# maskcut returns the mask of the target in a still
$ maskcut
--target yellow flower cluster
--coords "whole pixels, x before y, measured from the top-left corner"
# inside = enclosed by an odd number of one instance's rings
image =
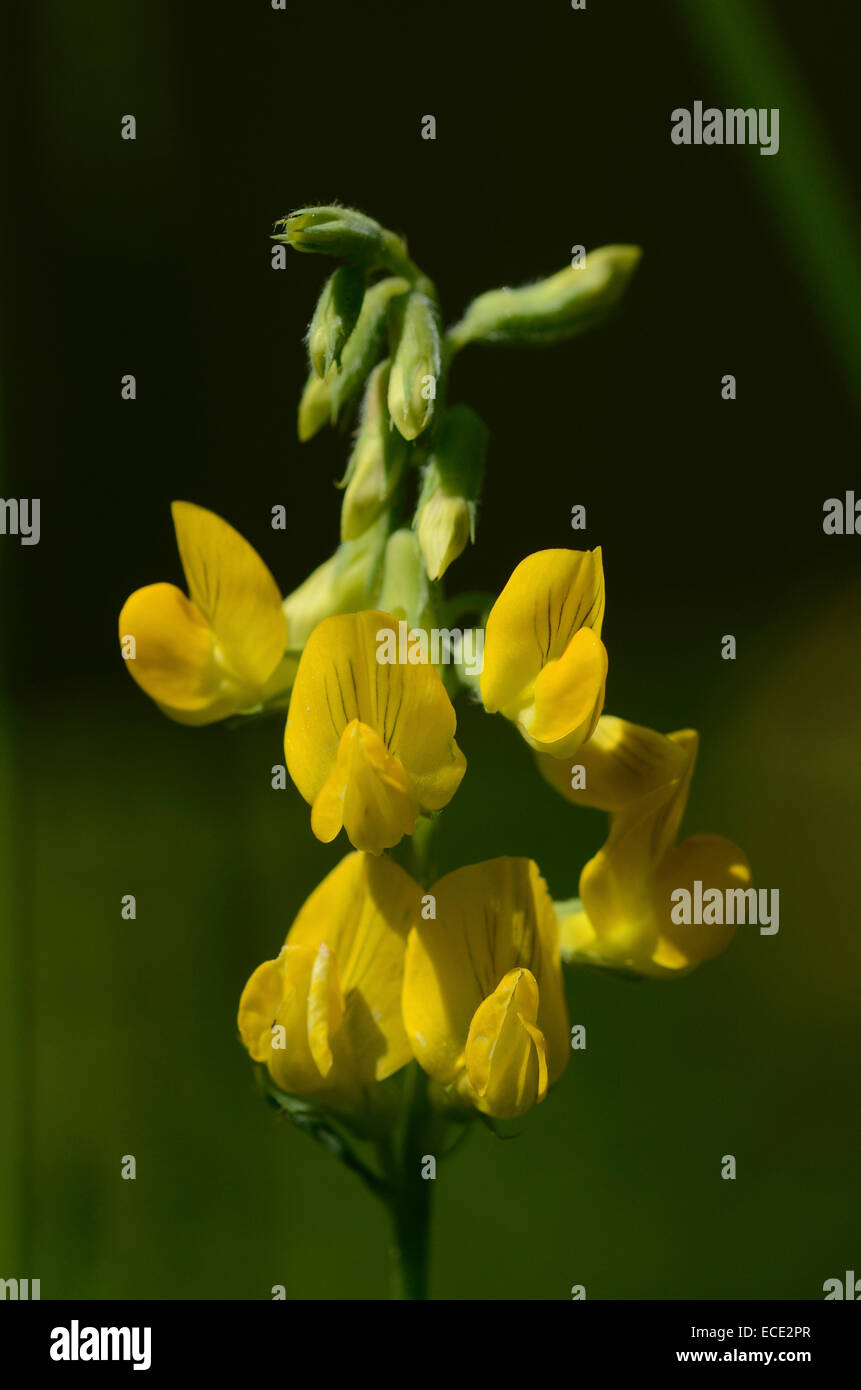
[[[430,886],[418,883],[385,852],[451,801],[466,771],[451,698],[433,664],[380,664],[377,634],[397,627],[398,617],[374,607],[371,581],[334,591],[325,566],[284,603],[269,571],[251,546],[218,516],[188,503],[174,503],[173,514],[189,596],[169,584],[153,584],[131,595],[120,615],[120,640],[133,677],[166,714],[180,722],[201,724],[288,703],[284,743],[287,770],[311,810],[311,829],[327,844],[344,831],[353,848],[313,891],[290,928],[279,956],[257,967],[242,993],[238,1017],[242,1042],[283,1093],[315,1100],[366,1129],[389,1117],[398,1100],[390,1080],[414,1058],[431,1079],[435,1100],[455,1114],[515,1118],[542,1100],[566,1067],[571,1048],[561,962],[590,962],[656,976],[678,976],[721,950],[730,937],[726,928],[673,926],[669,893],[700,878],[717,887],[747,887],[751,874],[741,850],[717,836],[697,835],[677,844],[698,746],[693,731],[662,735],[603,713],[608,660],[601,634],[606,599],[601,551],[547,550],[530,555],[517,566],[489,613],[480,688],[484,708],[510,720],[534,753],[542,776],[568,800],[610,812],[610,838],[580,874],[580,897],[557,911],[538,867],[528,859],[500,858],[459,868]]]
[[[397,1098],[383,1083],[415,1056],[453,1109],[475,1108],[494,1117],[516,1117],[544,1098],[548,1083],[562,1074],[568,1058],[568,1023],[561,975],[557,922],[546,886],[531,861],[504,858],[457,870],[437,882],[428,893],[391,859],[354,852],[347,855],[311,894],[290,929],[278,959],[261,964],[246,985],[239,1006],[239,1034],[253,1059],[265,1063],[275,1084],[287,1093],[319,1098],[360,1126],[386,1114]],[[429,899],[436,902],[435,920],[423,920],[422,909]]]

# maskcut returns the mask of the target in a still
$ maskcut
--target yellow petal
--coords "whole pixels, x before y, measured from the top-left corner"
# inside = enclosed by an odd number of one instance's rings
[[[521,1115],[545,1097],[548,1079],[545,1038],[536,1024],[539,1005],[539,990],[534,977],[528,969],[520,968],[507,973],[489,998],[485,999],[476,1011],[471,1022],[465,1053],[467,1080],[476,1094],[478,1108],[491,1116],[511,1118]]]
[[[663,976],[685,970],[723,949],[731,934],[724,928],[674,926],[670,920],[670,894],[673,888],[690,888],[697,877],[704,880],[708,869],[718,881],[715,887],[731,883],[742,887],[747,864],[738,847],[716,836],[693,836],[681,846],[673,847],[687,801],[698,741],[695,732],[688,730],[669,735],[686,759],[679,777],[636,801],[612,817],[610,837],[604,847],[584,868],[579,882],[583,911],[562,924],[560,932],[566,954],[576,951],[640,973]]]
[[[274,1082],[286,1092],[304,1095],[315,1095],[329,1088],[330,1081],[317,1064],[309,1043],[309,994],[317,953],[316,948],[285,946],[276,961],[266,962],[255,971],[242,994],[239,1010],[240,1035],[254,1060],[265,1061]]]
[[[682,758],[681,766],[671,780],[629,803],[621,810],[612,815],[609,839],[596,860],[603,858],[602,864],[610,867],[623,897],[642,899],[643,887],[651,878],[653,871],[676,840],[686,806],[698,748],[698,734],[691,729],[669,734],[668,740]],[[600,934],[601,926],[584,898],[584,906]],[[591,870],[587,878],[594,877]]]
[[[254,1061],[267,1061],[270,1053],[272,1024],[283,997],[283,970],[277,961],[264,961],[254,972],[245,986],[240,1000],[238,1022],[241,1039]]]
[[[410,925],[419,914],[422,889],[390,858],[371,858],[358,852],[347,855],[309,896],[296,918],[287,937],[288,947],[307,947],[316,953],[323,942],[336,959],[345,1012],[331,1048],[334,1056],[333,1079],[343,1090],[345,1072],[354,1087],[385,1079],[411,1060],[412,1054],[403,1021],[401,1006],[405,946]]]
[[[695,880],[701,881],[703,894],[714,888],[724,894],[724,917],[727,890],[747,890],[752,882],[750,866],[742,850],[729,840],[713,834],[695,834],[669,851],[664,858],[656,875],[653,891],[654,910],[660,926],[660,938],[652,960],[663,971],[685,971],[721,953],[731,941],[735,931],[735,925],[674,923],[671,919],[673,890],[685,889],[692,894]]]
[[[519,729],[531,747],[558,757],[571,756],[590,737],[596,726],[603,706],[608,662],[605,646],[588,628],[581,628],[574,636],[559,659],[550,661],[541,671],[535,683],[532,703],[522,710],[517,719]]]
[[[186,502],[173,502],[172,511],[180,555],[191,599],[215,635],[219,660],[236,681],[254,690],[263,687],[284,655],[287,644],[287,629],[279,589],[265,563],[251,546],[232,526],[210,511]]]
[[[285,733],[285,751],[288,769],[302,796],[312,805],[334,768],[345,728],[355,720],[378,732],[388,748],[391,730],[389,674],[397,668],[377,664],[377,630],[398,625],[390,615],[372,611],[326,617],[311,632],[303,650],[292,692]]]
[[[608,842],[584,867],[580,877],[580,895],[584,912],[596,936],[596,948],[604,959],[624,966],[642,957],[648,959],[657,941],[658,929],[652,906],[652,885],[656,865],[662,855],[661,830],[669,814],[677,784],[671,783],[634,802],[626,811],[613,816]]]
[[[456,716],[439,676],[431,665],[378,663],[379,633],[398,632],[397,619],[385,612],[371,611],[327,618],[313,630],[304,649],[293,688],[285,733],[285,753],[288,770],[303,797],[313,805],[326,787],[319,823],[327,836],[337,818],[336,800],[340,793],[339,781],[329,783],[341,753],[343,733],[354,720],[377,733],[388,755],[401,767],[415,812],[439,810],[452,797],[465,771],[465,760],[454,740]],[[402,781],[394,763],[388,766],[392,782],[400,786]],[[396,823],[406,823],[398,810]]]
[[[515,569],[491,611],[487,622],[481,689],[483,703],[488,712],[500,711],[514,719],[531,700],[533,686],[544,666],[561,658],[576,632],[585,627],[600,638],[605,599],[601,549],[590,552],[547,550],[528,555]]]
[[[337,964],[334,953],[326,944],[320,942],[310,976],[307,1006],[307,1030],[309,1049],[321,1076],[327,1077],[332,1069],[333,1059],[331,1040],[341,1023],[344,1011],[344,1002],[339,984]]]
[[[535,761],[543,778],[570,802],[610,812],[622,811],[633,801],[678,777],[687,766],[689,757],[678,742],[653,730],[604,713],[599,720],[592,736],[574,755],[561,759],[538,753]],[[572,787],[574,765],[582,768],[583,787]]]
[[[456,714],[440,677],[431,664],[386,666],[382,669],[388,673],[388,710],[387,721],[391,730],[388,744],[406,771],[412,796],[418,809],[425,814],[440,810],[452,799],[466,771],[466,759],[455,740]]]
[[[655,846],[655,857],[658,861],[676,841],[689,797],[691,783],[697,759],[699,744],[699,734],[694,730],[686,729],[671,733],[667,737],[682,751],[685,760],[677,780],[674,784],[675,791],[659,829],[656,833]]]
[[[419,921],[410,934],[405,964],[403,1009],[406,1028],[416,1056],[424,1070],[445,1085],[455,1080],[463,1069],[466,1044],[474,1014],[509,971],[522,968],[531,972],[540,991],[537,1025],[547,1041],[549,1080],[559,1077],[568,1061],[568,1020],[559,959],[557,922],[548,891],[536,865],[529,860],[502,858],[459,869],[440,880],[432,889],[436,905],[436,920]]]
[[[404,953],[409,928],[420,912],[421,888],[390,859],[373,859],[357,852],[344,858],[307,899],[292,926],[277,961],[265,962],[251,977],[240,1000],[239,1023],[242,1039],[254,1059],[266,1062],[274,1082],[290,1094],[311,1096],[326,1092],[327,1104],[361,1118],[381,1097],[373,1088],[409,1062],[412,1056],[401,1013]]]
[[[314,1095],[330,1089],[334,1081],[329,1072],[322,1071],[311,1047],[309,1023],[309,999],[314,968],[317,960],[317,950],[312,947],[296,947],[289,945],[283,948],[277,962],[283,973],[283,994],[273,1022],[283,1029],[283,1047],[279,1046],[281,1039],[273,1035],[267,1062],[270,1074],[278,1086],[289,1093]]]
[[[391,755],[375,730],[353,718],[342,734],[334,767],[312,805],[311,827],[317,838],[327,843],[335,838],[343,825],[354,848],[376,854],[398,843],[404,835],[413,833],[416,814],[403,768],[397,758]]]
[[[121,641],[130,636],[135,640],[135,657],[127,661],[128,670],[139,686],[169,713],[195,723],[206,723],[222,718],[236,707],[239,688],[226,674],[216,660],[213,634],[199,611],[177,587],[160,582],[135,591],[126,602],[120,614],[119,633]]]

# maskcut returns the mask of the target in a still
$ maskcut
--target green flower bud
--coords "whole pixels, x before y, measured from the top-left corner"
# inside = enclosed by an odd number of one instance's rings
[[[358,320],[365,289],[365,275],[354,266],[339,267],[326,283],[318,301],[307,339],[311,364],[318,377],[324,379],[332,364],[340,362],[342,351]]]
[[[457,348],[476,340],[509,345],[550,343],[574,336],[604,320],[620,301],[641,259],[641,249],[635,246],[609,245],[588,253],[583,268],[569,267],[546,280],[516,289],[503,288],[486,292],[474,300],[459,323],[450,333],[450,342]]]
[[[388,538],[383,564],[381,589],[376,604],[383,611],[408,622],[411,628],[429,629],[435,626],[435,609],[426,571],[414,533],[406,527],[392,533]]]
[[[366,290],[358,320],[343,350],[340,365],[327,380],[331,380],[331,417],[333,423],[349,411],[368,374],[380,355],[385,337],[389,305],[409,289],[408,281],[399,277],[391,277],[380,281]]]
[[[488,432],[480,418],[467,406],[459,405],[447,409],[440,420],[426,466],[413,523],[430,580],[438,580],[474,537],[476,510],[483,477]]]
[[[331,391],[331,376],[322,381],[313,370],[307,380],[300,402],[298,412],[298,437],[301,442],[305,442],[314,436],[330,419],[332,410]]]
[[[450,564],[462,553],[473,534],[473,529],[470,509],[462,498],[449,497],[437,492],[422,509],[417,525],[418,539],[429,577],[433,580],[441,578]]]
[[[367,269],[385,268],[400,274],[410,266],[404,241],[374,220],[355,210],[336,206],[323,206],[300,209],[280,220],[277,226],[280,230],[272,239],[289,245],[297,251],[326,254],[362,265]]]
[[[367,382],[358,432],[345,477],[346,487],[341,514],[341,537],[344,542],[358,537],[375,521],[389,500],[401,477],[407,460],[408,445],[391,426],[386,405],[390,366],[387,359],[374,368]]]
[[[438,308],[433,299],[419,291],[413,291],[399,304],[395,335],[396,346],[389,385],[388,404],[391,417],[404,439],[412,440],[422,433],[432,418],[441,368],[441,344]]]
[[[344,543],[294,591],[283,600],[283,606],[288,628],[288,651],[295,652],[302,649],[314,627],[325,618],[336,614],[356,612],[374,605],[380,575],[389,518],[384,514],[375,525],[357,540]]]

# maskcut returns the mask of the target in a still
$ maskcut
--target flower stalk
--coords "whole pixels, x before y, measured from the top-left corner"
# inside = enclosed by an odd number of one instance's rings
[[[427,1076],[415,1062],[408,1070],[405,1082],[405,1125],[399,1152],[387,1155],[390,1190],[388,1204],[391,1227],[391,1281],[392,1297],[399,1300],[424,1300],[428,1298],[431,1213],[434,1181],[421,1175],[425,1159],[433,1147],[438,1121],[429,1101]]]

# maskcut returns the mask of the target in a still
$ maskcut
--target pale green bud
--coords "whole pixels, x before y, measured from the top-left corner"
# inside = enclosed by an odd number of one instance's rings
[[[330,419],[332,410],[331,391],[331,376],[322,381],[313,370],[307,380],[300,402],[298,412],[298,437],[301,442],[305,442],[314,436]]]
[[[550,343],[571,337],[599,323],[612,312],[627,288],[641,258],[641,249],[635,246],[609,245],[587,253],[584,267],[568,267],[550,278],[518,289],[501,288],[484,293],[472,302],[461,321],[450,333],[450,340],[456,348],[475,340],[508,345]]]
[[[389,277],[378,282],[366,290],[358,320],[342,352],[340,367],[333,370],[330,378],[331,386],[332,423],[348,412],[371,369],[380,356],[385,337],[390,304],[409,289],[409,283],[401,277]]]
[[[289,245],[297,251],[326,254],[362,265],[367,269],[385,268],[401,274],[409,265],[406,246],[403,240],[371,218],[355,210],[336,206],[321,206],[297,210],[276,224],[280,230],[272,239]]]
[[[342,266],[326,282],[318,301],[307,338],[311,365],[319,378],[324,378],[334,362],[339,364],[343,349],[358,320],[365,289],[365,275],[354,266]]]
[[[441,370],[441,343],[438,307],[432,298],[419,291],[413,291],[398,307],[398,320],[395,338],[396,345],[389,385],[388,404],[391,417],[404,439],[412,440],[422,433],[432,418]]]
[[[467,406],[459,405],[447,409],[440,420],[423,474],[422,483],[413,523],[430,580],[437,580],[463,551],[474,534],[477,503],[482,483],[488,432],[480,418]]]
[[[433,598],[425,567],[418,546],[415,534],[406,527],[392,533],[388,538],[383,564],[381,589],[376,604],[383,611],[408,622],[411,628],[429,629],[435,626]]]
[[[379,580],[389,519],[384,514],[376,524],[357,540],[344,543],[295,590],[285,598],[282,605],[288,624],[288,651],[295,652],[303,648],[310,634],[320,621],[335,614],[356,612],[374,605]]]
[[[464,499],[436,493],[422,509],[417,524],[418,540],[430,580],[440,579],[451,563],[463,552],[473,533],[471,511]]]
[[[341,514],[341,538],[345,541],[357,538],[376,520],[390,499],[402,475],[407,459],[408,445],[391,426],[386,405],[390,366],[387,359],[374,368],[367,382],[359,427],[345,477],[346,485]]]

